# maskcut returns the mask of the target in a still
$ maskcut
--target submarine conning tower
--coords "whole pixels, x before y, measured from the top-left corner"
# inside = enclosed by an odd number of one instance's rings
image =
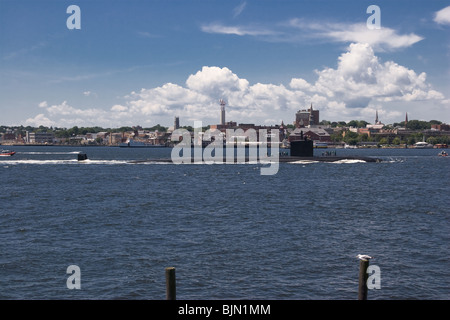
[[[301,132],[301,139],[296,141],[291,141],[290,144],[290,154],[291,156],[300,157],[313,157],[313,142],[312,140],[308,140],[306,136],[303,136],[303,132]]]
[[[78,161],[83,161],[88,159],[87,154],[83,153],[79,153],[77,156]]]

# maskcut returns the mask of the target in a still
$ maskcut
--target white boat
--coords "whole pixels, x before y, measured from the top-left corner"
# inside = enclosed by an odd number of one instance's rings
[[[328,143],[326,142],[314,142],[313,146],[315,147],[313,148],[328,148]]]
[[[129,139],[124,143],[119,144],[119,147],[134,148],[151,148],[166,147],[163,145],[157,145],[149,143],[138,141],[136,141],[132,139]]]
[[[423,149],[429,149],[433,148],[433,145],[426,142],[418,142],[414,144],[414,148]]]

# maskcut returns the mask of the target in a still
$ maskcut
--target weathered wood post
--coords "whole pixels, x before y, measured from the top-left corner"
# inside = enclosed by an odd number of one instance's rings
[[[373,257],[371,257],[367,255],[359,255],[357,256],[360,260],[359,281],[358,296],[358,300],[367,300],[368,287],[367,286],[368,275],[367,271],[369,264],[369,260]]]
[[[167,267],[166,269],[165,267],[166,287],[166,300],[176,300],[176,284],[175,267]]]
[[[369,261],[367,260],[360,260],[359,282],[358,296],[358,300],[367,300],[367,291],[368,293],[367,282],[368,277],[367,270],[369,265]]]

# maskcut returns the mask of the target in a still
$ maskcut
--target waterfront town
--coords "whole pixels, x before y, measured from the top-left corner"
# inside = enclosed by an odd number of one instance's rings
[[[383,124],[376,111],[373,123],[359,120],[332,122],[325,120],[320,121],[320,110],[314,108],[312,104],[307,108],[298,110],[291,124],[282,123],[269,126],[257,125],[249,123],[239,123],[225,120],[225,102],[221,99],[220,123],[203,127],[202,131],[217,129],[225,134],[227,129],[241,129],[246,130],[253,129],[257,132],[261,129],[266,129],[269,136],[275,130],[279,131],[280,147],[288,147],[290,142],[299,140],[304,136],[314,141],[316,147],[350,147],[354,148],[383,147],[393,147],[402,148],[413,147],[418,143],[426,143],[427,147],[446,148],[450,141],[450,125],[437,120],[424,121],[416,120],[408,120],[408,114],[405,114],[405,120],[399,123]],[[194,129],[190,126],[180,126],[180,118],[175,115],[173,126],[167,127],[159,125],[149,128],[139,126],[114,128],[88,127],[74,127],[70,128],[17,126],[0,126],[0,145],[64,145],[105,146],[132,146],[136,144],[143,146],[174,146],[171,137],[174,130],[183,128],[193,133]]]

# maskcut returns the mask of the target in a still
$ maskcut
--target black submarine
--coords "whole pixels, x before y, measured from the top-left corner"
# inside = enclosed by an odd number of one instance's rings
[[[284,155],[281,151],[278,158],[273,155],[267,158],[263,158],[264,162],[270,162],[291,163],[299,161],[331,162],[346,160],[357,160],[367,162],[381,162],[382,160],[378,158],[355,156],[329,156],[331,155],[323,156],[314,156],[314,148],[313,141],[309,139],[301,134],[300,140],[290,142],[290,150],[289,155]],[[161,158],[159,159],[136,160],[129,163],[158,162],[180,163],[179,162],[175,162],[170,158]],[[222,163],[233,163],[237,161],[243,162],[235,156],[234,161],[231,161],[224,156]],[[255,161],[247,155],[245,157],[245,162]],[[184,163],[195,163],[197,159],[191,157],[191,161],[183,162]],[[217,159],[213,160],[217,162]],[[189,160],[188,156],[187,160]]]

